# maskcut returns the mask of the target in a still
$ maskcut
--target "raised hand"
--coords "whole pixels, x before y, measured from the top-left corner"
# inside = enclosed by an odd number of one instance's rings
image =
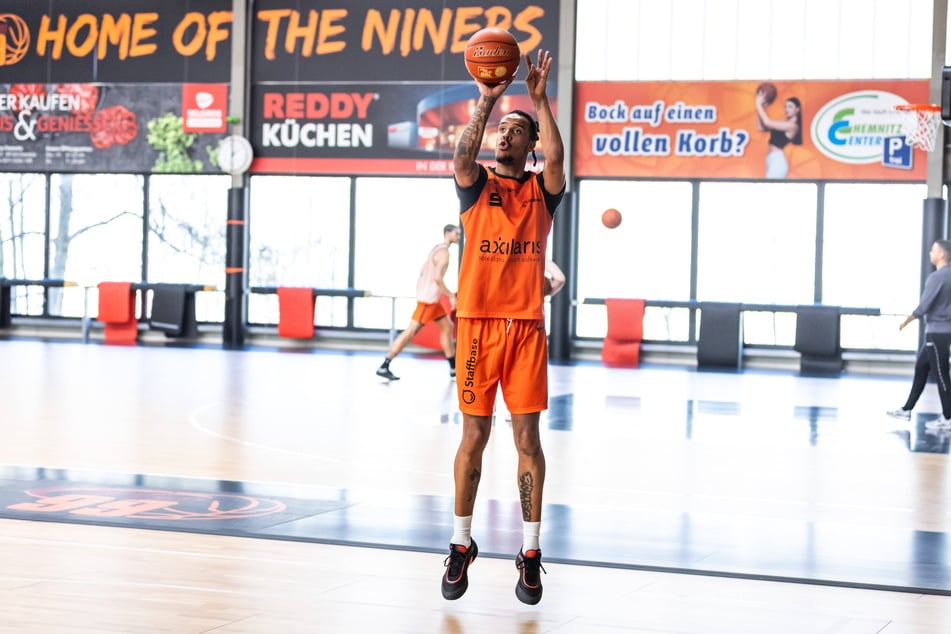
[[[539,49],[537,56],[537,64],[532,63],[530,54],[526,53],[524,58],[528,72],[525,80],[527,89],[529,94],[533,100],[546,97],[547,93],[547,80],[553,62],[553,58],[550,51]]]

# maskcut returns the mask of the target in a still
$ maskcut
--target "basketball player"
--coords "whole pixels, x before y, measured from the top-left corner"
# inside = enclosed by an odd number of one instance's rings
[[[893,417],[909,421],[911,412],[923,392],[929,375],[933,376],[936,382],[942,408],[942,417],[924,424],[927,429],[951,430],[951,379],[949,375],[949,349],[951,345],[951,266],[951,241],[941,239],[935,241],[930,250],[929,257],[936,270],[927,276],[918,306],[899,326],[900,330],[916,319],[924,319],[925,342],[917,357],[912,386],[905,403],[901,408],[886,413]]]
[[[456,302],[456,293],[450,291],[444,282],[444,278],[449,262],[449,246],[459,242],[460,230],[458,226],[450,224],[443,227],[444,240],[432,248],[422,265],[417,282],[417,306],[407,328],[397,336],[390,348],[382,364],[376,371],[377,375],[391,381],[400,379],[390,369],[390,363],[405,347],[426,323],[434,321],[440,329],[440,343],[450,367],[450,377],[455,377],[455,345],[453,339],[452,324],[446,311],[440,300],[441,295],[449,296],[453,308]]]
[[[545,275],[547,282],[544,286],[544,294],[548,296],[553,296],[561,290],[566,282],[566,278],[563,272],[557,264],[552,260],[547,260],[545,268]]]
[[[547,97],[547,80],[553,63],[550,51],[539,51],[536,65],[527,53],[524,58],[528,72],[525,82],[538,119],[518,109],[504,115],[497,127],[494,169],[477,162],[489,116],[509,84],[487,85],[477,81],[480,96],[469,122],[459,137],[452,162],[466,243],[461,258],[457,312],[457,338],[461,350],[456,384],[463,421],[462,435],[454,463],[455,494],[453,532],[441,586],[444,598],[459,599],[468,588],[468,568],[479,552],[471,533],[472,515],[482,471],[483,453],[489,438],[495,398],[499,387],[512,420],[512,430],[518,456],[517,479],[523,524],[522,548],[516,557],[518,600],[536,605],[542,596],[540,530],[545,463],[539,432],[540,412],[548,407],[547,361],[548,357],[543,300],[547,240],[555,211],[564,196],[565,183],[563,142]],[[526,172],[526,161],[540,140],[546,158],[542,172]]]

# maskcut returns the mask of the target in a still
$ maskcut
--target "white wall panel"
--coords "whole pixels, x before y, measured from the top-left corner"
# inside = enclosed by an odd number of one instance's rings
[[[770,25],[770,45],[768,50],[770,66],[769,77],[775,79],[796,79],[804,77],[804,57],[806,26],[806,11],[805,0],[772,0],[772,9]]]
[[[731,77],[722,77],[718,79],[755,78],[769,77],[771,73],[770,62],[770,54],[772,2],[765,0],[739,0],[738,9],[738,38],[737,42],[738,56],[736,75]]]
[[[803,40],[803,74],[801,78],[818,79],[834,79],[838,77],[838,62],[840,46],[840,33],[842,17],[838,0],[807,0],[805,7],[805,23],[807,27]]]
[[[671,68],[674,22],[674,7],[681,2],[657,2],[648,0],[636,2],[640,5],[637,41],[631,44],[637,47],[639,54],[639,62],[637,66],[637,75],[633,79],[644,80],[663,80],[672,78]],[[630,74],[624,78],[632,79]],[[681,19],[678,12],[677,19]]]
[[[644,80],[823,79],[890,79],[923,78],[930,76],[932,0],[666,0],[578,0],[576,79],[629,81]]]
[[[702,73],[700,78],[706,80],[720,80],[726,77],[735,77],[737,69],[738,44],[738,0],[721,0],[717,2],[707,2],[705,13],[705,31],[702,58],[698,60]]]
[[[702,66],[704,62],[703,55],[705,32],[704,21],[708,3],[704,0],[678,0],[678,3],[666,3],[669,5],[676,4],[676,11],[673,17],[673,27],[670,38],[671,79],[676,80],[696,79],[703,76]]]
[[[874,14],[873,35],[871,51],[873,78],[886,78],[907,77],[909,70],[910,7],[906,1],[886,0],[874,0]]]

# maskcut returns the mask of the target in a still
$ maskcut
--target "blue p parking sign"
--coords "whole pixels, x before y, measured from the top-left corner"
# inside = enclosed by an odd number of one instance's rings
[[[913,147],[906,142],[905,136],[888,136],[883,138],[883,158],[882,163],[885,167],[889,167],[910,170],[913,166]]]

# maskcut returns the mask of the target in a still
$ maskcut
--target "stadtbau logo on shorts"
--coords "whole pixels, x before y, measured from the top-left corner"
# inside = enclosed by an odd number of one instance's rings
[[[814,117],[811,130],[814,145],[826,156],[841,163],[862,164],[881,162],[884,137],[902,135],[902,117],[893,107],[908,102],[900,96],[889,92],[876,90],[862,90],[841,95],[822,106]]]

